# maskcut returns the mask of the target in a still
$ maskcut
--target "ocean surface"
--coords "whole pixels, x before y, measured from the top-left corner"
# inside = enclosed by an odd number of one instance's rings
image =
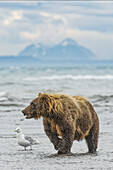
[[[89,169],[102,170],[113,169],[113,67],[104,67],[89,66],[85,67],[20,67],[0,67],[0,169],[3,170],[46,170],[78,170]],[[72,153],[67,155],[57,155],[56,151],[43,130],[43,126],[42,119],[36,120],[32,119],[26,120],[21,112],[40,92],[45,93],[62,93],[72,95],[80,95],[86,97],[93,105],[99,117],[100,125],[99,142],[97,152],[96,154],[88,154],[86,144],[84,140],[80,142],[74,141],[72,149]],[[23,133],[34,138],[39,140],[41,143],[38,145],[33,147],[33,151],[29,148],[25,151],[22,147],[17,144],[16,135],[13,130],[18,127],[22,127]]]

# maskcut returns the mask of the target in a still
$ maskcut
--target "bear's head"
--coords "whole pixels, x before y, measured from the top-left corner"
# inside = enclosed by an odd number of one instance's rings
[[[30,119],[32,118],[37,119],[41,117],[41,116],[44,117],[50,117],[51,115],[51,114],[55,113],[56,107],[55,101],[52,95],[46,94],[45,93],[43,94],[39,93],[38,97],[33,100],[30,104],[31,105],[27,106],[24,110],[22,110],[23,115],[24,114],[25,117],[26,115],[26,119]]]

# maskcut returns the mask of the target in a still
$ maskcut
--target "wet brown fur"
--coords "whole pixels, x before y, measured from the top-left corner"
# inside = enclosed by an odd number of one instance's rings
[[[88,147],[89,152],[93,153],[96,151],[98,142],[99,126],[99,122],[98,117],[93,107],[89,101],[85,98],[80,96],[74,96],[72,97],[67,95],[61,94],[42,94],[40,93],[38,97],[33,100],[28,107],[25,108],[22,112],[26,115],[28,119],[33,118],[37,119],[42,116],[43,117],[43,121],[44,129],[51,142],[52,142],[55,148],[58,152],[60,154],[64,154],[70,152],[74,139],[79,141],[83,139],[85,139]]]

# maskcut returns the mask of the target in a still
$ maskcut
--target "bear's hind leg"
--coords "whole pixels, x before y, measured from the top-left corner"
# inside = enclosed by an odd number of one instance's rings
[[[93,126],[90,131],[88,136],[85,137],[87,144],[89,152],[90,153],[95,153],[97,148],[98,142],[98,137],[99,131],[98,127],[94,126]]]

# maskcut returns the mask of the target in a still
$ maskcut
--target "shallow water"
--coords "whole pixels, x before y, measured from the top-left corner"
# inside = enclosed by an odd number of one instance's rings
[[[89,169],[113,169],[113,76],[113,68],[104,68],[90,67],[80,68],[76,67],[72,68],[32,68],[11,67],[7,68],[0,68],[0,126],[0,170],[15,169],[29,170],[33,169],[46,170],[52,169],[59,170],[69,169],[71,170],[78,169],[76,170]],[[30,101],[36,97],[39,92],[44,92],[53,93],[58,92],[65,93],[71,95],[81,95],[88,98],[94,106],[95,109],[99,117],[100,123],[99,145],[96,154],[91,154],[87,153],[87,148],[86,144],[84,140],[80,142],[74,141],[71,152],[71,154],[63,155],[58,155],[53,146],[44,132],[43,128],[42,119],[36,120],[26,120],[21,112],[22,109],[29,104]],[[18,127],[22,127],[23,133],[34,138],[39,140],[41,143],[33,147],[33,151],[29,148],[25,151],[22,147],[17,144],[16,135],[13,130]]]

